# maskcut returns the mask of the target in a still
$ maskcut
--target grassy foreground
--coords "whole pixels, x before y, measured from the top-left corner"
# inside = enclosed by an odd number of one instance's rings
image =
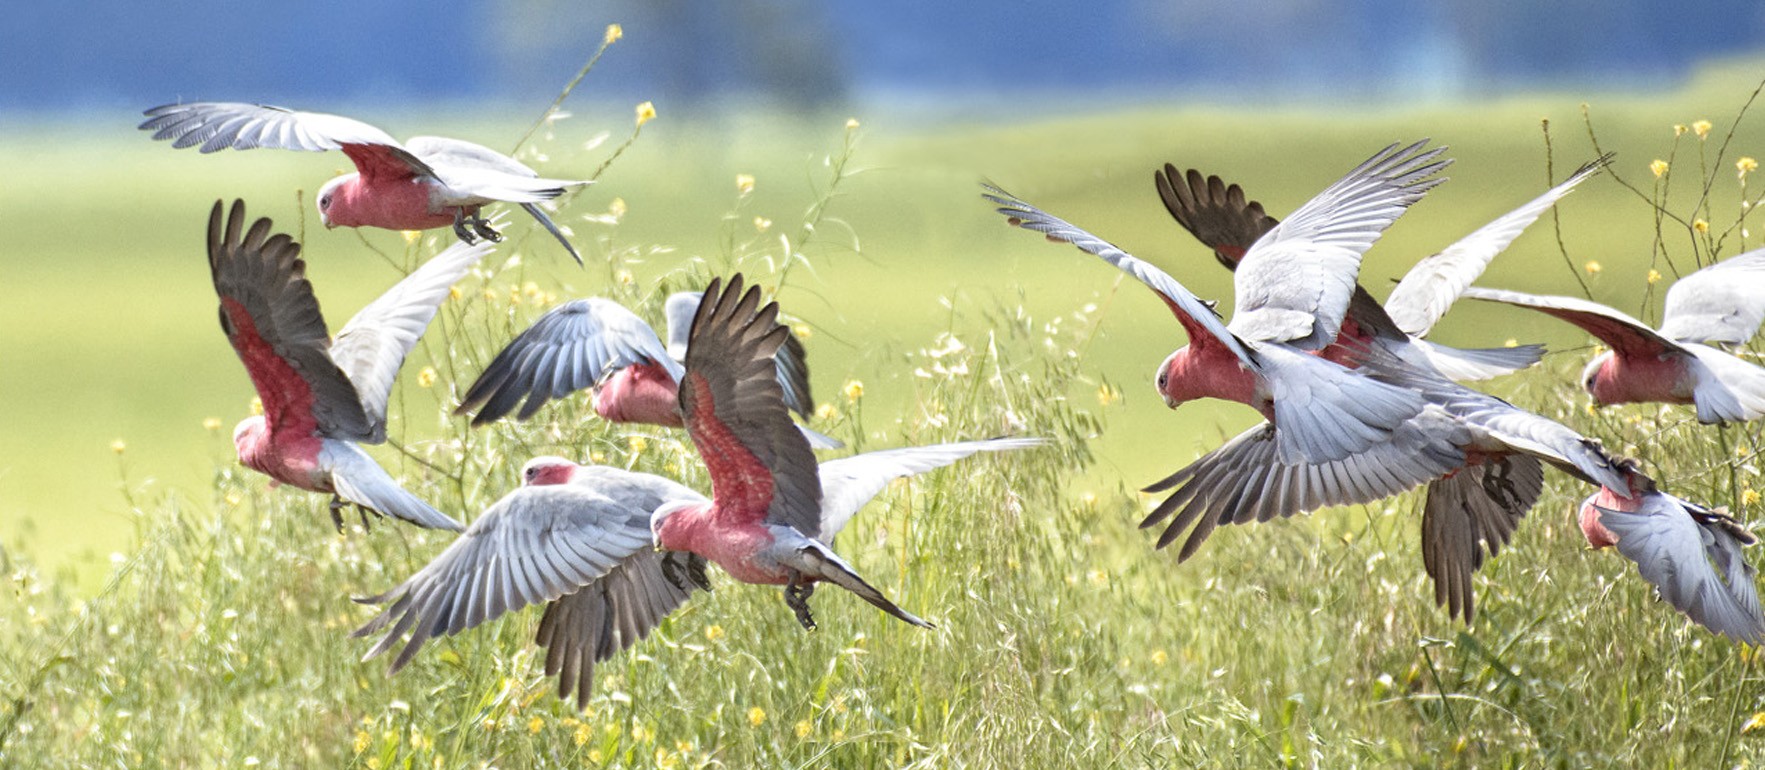
[[[139,226],[140,258],[179,310],[137,320],[164,344],[149,394],[188,432],[170,466],[200,468],[198,485],[145,483],[168,472],[138,451],[153,435],[114,457],[126,482],[113,515],[68,514],[57,533],[109,527],[131,539],[96,592],[12,553],[0,606],[0,764],[10,766],[517,767],[1029,767],[1219,765],[1335,767],[1369,765],[1728,767],[1761,763],[1765,696],[1754,654],[1684,623],[1613,553],[1587,553],[1567,511],[1588,492],[1556,474],[1513,545],[1483,571],[1474,626],[1447,622],[1420,570],[1414,497],[1221,533],[1181,568],[1133,528],[1147,504],[1129,489],[1177,466],[1249,418],[1228,408],[1193,405],[1172,416],[1147,393],[1146,372],[1181,337],[1157,304],[1075,253],[1005,229],[975,196],[976,165],[1012,190],[1164,264],[1214,297],[1230,282],[1194,249],[1177,249],[1143,172],[1182,150],[1232,172],[1280,213],[1387,139],[1459,128],[1463,177],[1430,197],[1431,232],[1394,234],[1368,263],[1371,284],[1541,189],[1540,165],[1530,104],[1482,116],[1415,114],[1315,122],[1304,116],[1270,116],[1264,127],[1312,150],[1300,166],[1272,167],[1227,130],[1159,140],[1165,126],[1231,123],[1220,116],[1144,114],[898,140],[860,157],[883,181],[815,168],[808,215],[758,194],[681,190],[703,180],[663,159],[631,160],[655,178],[631,181],[630,212],[575,219],[592,277],[552,271],[561,257],[544,238],[516,243],[465,284],[407,366],[388,458],[416,491],[445,510],[472,515],[510,487],[525,457],[552,452],[706,482],[693,450],[668,430],[608,428],[575,400],[550,407],[534,423],[469,431],[446,411],[489,353],[550,304],[577,294],[611,294],[653,318],[664,293],[737,268],[768,278],[807,333],[825,412],[816,425],[862,450],[1011,433],[1054,436],[1055,448],[973,461],[893,489],[859,516],[839,545],[860,570],[937,630],[914,630],[830,589],[816,595],[820,632],[804,634],[773,590],[717,582],[644,643],[604,667],[586,711],[558,702],[532,655],[533,610],[432,645],[395,679],[347,633],[374,613],[344,600],[392,586],[445,547],[444,537],[387,523],[336,537],[318,495],[272,488],[232,462],[225,435],[249,391],[218,333],[194,248],[198,203],[231,187],[93,202]],[[1663,193],[1644,167],[1657,151],[1687,178],[1721,180],[1702,216],[1717,227],[1654,221],[1651,206],[1613,184],[1576,193],[1564,238],[1595,294],[1635,311],[1647,266],[1736,251],[1734,159],[1691,137],[1658,139],[1686,108],[1622,106],[1620,173],[1649,196]],[[1496,390],[1645,459],[1674,493],[1756,515],[1758,431],[1698,427],[1683,409],[1623,408],[1588,414],[1566,388],[1588,353],[1571,350]],[[389,264],[342,265],[353,234],[313,232],[314,275],[380,276],[319,284],[333,326],[436,243],[370,236]],[[1576,291],[1575,273],[1538,237],[1489,282],[1532,290]],[[1467,307],[1447,341],[1533,336],[1502,314]],[[148,145],[146,177],[194,161]],[[730,212],[682,227],[677,209]],[[90,278],[104,269],[72,260],[53,268]],[[817,243],[804,263],[777,239]],[[268,211],[288,226],[301,221],[292,204]],[[711,162],[718,187],[743,167]],[[99,286],[100,301],[149,291]],[[228,415],[219,431],[196,427],[211,412]],[[16,266],[27,279],[51,266]]]

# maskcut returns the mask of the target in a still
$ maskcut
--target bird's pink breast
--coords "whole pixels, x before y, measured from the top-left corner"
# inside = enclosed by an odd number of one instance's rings
[[[717,514],[717,503],[708,506],[680,511],[667,518],[658,533],[658,545],[665,549],[695,553],[714,563],[737,580],[745,583],[774,585],[788,583],[788,574],[774,565],[760,564],[756,558],[774,543],[773,535],[761,524],[733,524]]]
[[[1618,511],[1634,511],[1638,506],[1636,499],[1620,497],[1610,489],[1602,487],[1597,495],[1588,504],[1583,505],[1579,513],[1579,524],[1591,548],[1598,549],[1617,545],[1618,537],[1600,522],[1600,512],[1595,506]]]
[[[350,227],[368,226],[396,230],[423,230],[454,225],[456,207],[441,207],[434,204],[435,184],[409,177],[366,180],[360,177],[337,186],[326,214],[334,225]],[[478,207],[474,206],[463,213],[476,216]]]
[[[660,365],[647,363],[630,366],[614,374],[596,392],[594,406],[596,413],[607,421],[650,424],[679,428],[684,424],[678,408],[678,385]]]
[[[1601,404],[1643,403],[1668,403],[1687,404],[1693,402],[1693,389],[1686,359],[1675,354],[1664,358],[1656,356],[1630,357],[1613,355],[1595,372],[1589,393]]]

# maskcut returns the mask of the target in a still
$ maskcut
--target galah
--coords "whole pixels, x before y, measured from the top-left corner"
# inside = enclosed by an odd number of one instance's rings
[[[558,197],[568,188],[592,183],[588,181],[541,178],[536,171],[506,155],[476,143],[443,137],[417,136],[402,144],[377,127],[346,117],[248,103],[196,102],[158,106],[144,112],[148,119],[138,126],[158,140],[171,140],[176,148],[196,146],[205,154],[228,148],[244,150],[262,147],[308,151],[342,150],[354,164],[357,172],[330,179],[318,192],[317,207],[324,226],[373,227],[397,230],[422,230],[450,226],[461,242],[502,241],[492,223],[479,215],[482,206],[499,201],[519,204],[553,235],[580,265],[580,256],[539,204]]]
[[[1385,307],[1410,346],[1405,357],[1423,356],[1433,368],[1455,380],[1480,380],[1527,368],[1542,357],[1543,346],[1461,350],[1422,340],[1458,297],[1499,253],[1551,206],[1610,162],[1610,153],[1587,164],[1543,194],[1416,264],[1401,280],[1388,299]],[[1182,173],[1168,163],[1155,176],[1155,185],[1168,211],[1179,224],[1210,249],[1222,265],[1233,270],[1255,241],[1278,224],[1257,201],[1248,201],[1241,187],[1191,169]],[[1367,332],[1366,306],[1379,304],[1358,283],[1347,316],[1346,337],[1363,337]]]
[[[347,503],[425,527],[460,531],[464,527],[405,490],[357,444],[385,442],[387,401],[397,372],[455,283],[492,249],[488,244],[457,244],[422,265],[346,323],[334,340],[330,337],[300,256],[301,246],[286,234],[271,234],[272,221],[260,217],[247,228],[243,201],[235,201],[226,217],[218,200],[209,217],[207,249],[213,282],[219,298],[221,327],[246,367],[265,412],[240,422],[233,439],[242,464],[297,488],[332,494],[331,517],[341,531],[340,509]]]
[[[1668,290],[1659,330],[1604,304],[1571,297],[1531,295],[1519,292],[1473,287],[1464,292],[1469,298],[1531,308],[1568,322],[1593,335],[1611,348],[1588,363],[1581,376],[1582,384],[1597,405],[1654,402],[1694,405],[1698,421],[1708,424],[1756,420],[1765,415],[1765,370],[1715,346],[1739,346],[1754,336],[1765,317],[1765,248],[1717,262],[1680,279]]]
[[[781,434],[782,407],[753,410],[753,405],[778,399],[753,383],[769,345],[777,338],[755,330],[754,301],[735,306],[739,283],[725,297],[712,288],[713,301],[728,300],[705,324],[707,355],[742,360],[731,369],[719,361],[704,375],[693,374],[705,362],[688,357],[686,381],[708,393],[698,403],[713,413],[699,415],[687,425],[728,454],[704,452],[712,473],[712,499],[663,477],[603,466],[583,466],[559,457],[535,457],[522,468],[522,484],[481,515],[457,542],[395,590],[361,601],[391,605],[354,634],[359,637],[390,629],[366,657],[370,659],[404,643],[391,668],[402,669],[429,638],[457,633],[532,603],[548,603],[535,643],[546,649],[546,674],[559,676],[560,696],[587,701],[594,665],[641,640],[696,589],[710,589],[704,566],[710,557],[743,582],[790,585],[793,570],[803,585],[790,590],[803,600],[821,571],[834,571],[833,581],[909,622],[924,624],[862,581],[830,548],[835,535],[891,481],[951,464],[976,453],[1026,449],[1047,443],[1038,438],[1004,438],[877,451],[816,465],[802,447],[786,482],[773,483],[758,458],[780,456],[775,446],[758,444],[753,431]],[[772,506],[795,511],[803,501],[782,496],[820,489],[809,529],[766,521]],[[807,607],[792,600],[800,622],[813,628]],[[815,469],[809,478],[797,478],[805,467]],[[802,443],[780,438],[772,443]]]
[[[1580,511],[1581,526],[1592,548],[1615,546],[1619,553],[1636,563],[1639,574],[1656,587],[1658,595],[1693,621],[1735,640],[1757,645],[1765,642],[1765,621],[1755,583],[1756,569],[1745,560],[1740,548],[1755,544],[1758,539],[1726,514],[1661,492],[1645,479],[1639,479],[1639,485],[1620,494],[1607,487],[1583,501]]]
[[[1221,487],[1219,495],[1253,496],[1265,484],[1282,484],[1280,509],[1308,510],[1325,505],[1368,502],[1407,490],[1465,464],[1464,454],[1452,441],[1453,418],[1412,391],[1371,380],[1312,353],[1327,348],[1342,325],[1352,297],[1359,256],[1387,225],[1434,182],[1426,178],[1444,165],[1433,161],[1441,150],[1421,152],[1419,144],[1403,149],[1387,148],[1311,201],[1296,216],[1259,239],[1237,270],[1238,312],[1230,326],[1168,274],[1106,242],[991,186],[986,195],[1012,223],[1044,234],[1050,240],[1072,244],[1130,274],[1157,292],[1187,331],[1191,344],[1171,355],[1155,373],[1158,390],[1171,408],[1200,396],[1235,400],[1255,407],[1269,420],[1222,447],[1268,461],[1240,487]],[[1168,545],[1202,515],[1201,507],[1189,506],[1168,526],[1157,547]],[[1218,520],[1205,517],[1178,556],[1189,558]],[[1171,516],[1186,501],[1173,499],[1158,507],[1142,525],[1151,526]],[[1326,471],[1281,481],[1278,467],[1304,465]]]
[[[478,427],[501,418],[522,404],[515,418],[526,421],[548,401],[591,388],[595,413],[608,421],[652,424],[670,427],[683,427],[677,396],[692,318],[701,298],[701,292],[677,292],[665,301],[668,337],[666,346],[649,324],[618,303],[599,297],[563,303],[543,316],[501,350],[468,389],[456,415],[479,409],[471,424]],[[803,344],[792,334],[776,356],[777,377],[788,407],[807,421],[814,410]],[[841,449],[843,443],[800,425],[801,430],[815,449]]]

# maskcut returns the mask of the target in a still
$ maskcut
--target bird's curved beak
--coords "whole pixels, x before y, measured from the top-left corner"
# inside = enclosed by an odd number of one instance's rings
[[[320,216],[321,223],[327,230],[334,229],[336,226],[328,215],[321,211]]]
[[[1161,391],[1160,394],[1165,404],[1168,408],[1175,409],[1179,404],[1179,402],[1175,401],[1171,396]]]

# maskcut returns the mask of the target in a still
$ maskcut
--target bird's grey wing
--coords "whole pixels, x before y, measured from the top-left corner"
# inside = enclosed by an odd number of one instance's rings
[[[634,313],[610,299],[591,298],[565,303],[548,312],[501,350],[467,391],[455,414],[479,409],[471,424],[481,425],[504,417],[525,397],[517,418],[527,420],[546,402],[593,386],[613,371],[650,362],[660,365],[679,383],[684,368],[669,355],[652,328]]]
[[[1084,252],[1100,258],[1145,284],[1160,296],[1185,328],[1193,346],[1223,345],[1246,366],[1255,369],[1258,364],[1250,350],[1220,319],[1211,304],[1204,302],[1164,271],[1073,225],[1033,206],[992,185],[983,185],[983,197],[998,206],[998,213],[1005,215],[1012,224],[1042,234],[1048,241],[1070,243]]]
[[[1765,417],[1765,368],[1720,349],[1698,343],[1687,342],[1683,345],[1696,359],[1692,366],[1694,381],[1693,399],[1699,421],[1708,424],[1749,421]]]
[[[378,424],[375,441],[384,441],[384,419],[392,386],[406,356],[426,329],[442,303],[449,297],[452,286],[493,249],[494,245],[486,241],[475,245],[456,243],[423,264],[354,316],[337,335],[330,350],[331,357],[348,376],[360,395],[363,409]]]
[[[1279,426],[1266,422],[1247,431],[1144,491],[1151,493],[1175,490],[1140,523],[1142,528],[1154,527],[1170,519],[1155,547],[1164,548],[1188,531],[1189,535],[1178,555],[1179,562],[1192,556],[1217,526],[1288,517],[1328,506],[1367,503],[1398,494],[1464,465],[1464,454],[1454,445],[1465,433],[1454,421],[1438,408],[1422,412],[1390,433],[1389,438],[1337,459],[1313,462],[1283,460],[1279,447]]]
[[[243,201],[235,201],[225,216],[219,200],[212,209],[208,227],[207,250],[213,284],[220,301],[220,324],[246,368],[263,403],[266,420],[272,430],[292,429],[311,433],[314,422],[320,434],[342,440],[369,440],[385,426],[364,411],[355,386],[329,355],[330,337],[300,256],[301,246],[286,234],[271,234],[272,221],[260,217],[245,228],[247,218]]]
[[[457,192],[496,200],[523,203],[535,203],[557,197],[568,187],[588,184],[588,180],[574,180],[543,178],[534,170],[505,154],[473,142],[443,137],[422,136],[409,139],[405,147],[435,170],[437,178]]]
[[[1752,338],[1765,318],[1765,249],[1758,249],[1713,264],[1680,279],[1667,291],[1660,332],[1664,337],[1678,341],[1740,345]]]
[[[1436,605],[1448,607],[1449,617],[1460,616],[1468,624],[1474,617],[1474,591],[1471,579],[1487,557],[1492,558],[1508,543],[1515,528],[1538,499],[1543,483],[1542,463],[1528,455],[1514,455],[1474,465],[1428,484],[1421,526],[1421,546],[1425,571],[1434,581]]]
[[[1025,449],[1046,445],[1048,441],[1042,438],[997,438],[877,451],[829,461],[820,465],[819,473],[823,494],[818,540],[830,544],[854,514],[884,489],[890,481],[915,475],[949,465],[976,453]]]
[[[1217,260],[1228,269],[1234,269],[1256,241],[1280,223],[1266,213],[1259,202],[1246,200],[1246,195],[1238,184],[1227,185],[1219,176],[1205,176],[1193,168],[1182,174],[1168,162],[1161,171],[1155,172],[1155,185],[1167,210],[1178,223],[1201,243],[1213,250]]]
[[[709,502],[702,494],[676,481],[658,475],[602,465],[586,465],[577,467],[572,476],[571,483],[584,485],[605,495],[635,508],[652,512],[667,503],[680,501]]]
[[[1657,356],[1670,353],[1689,354],[1683,347],[1653,330],[1646,324],[1620,311],[1598,303],[1573,297],[1533,295],[1514,291],[1469,287],[1461,295],[1466,298],[1530,308],[1565,321],[1588,332],[1622,355],[1629,357]]]
[[[1351,457],[1389,439],[1393,431],[1424,412],[1429,402],[1416,391],[1374,380],[1327,360],[1274,345],[1259,348],[1258,353],[1264,360],[1263,377],[1271,398],[1279,459],[1286,464],[1322,463]]]
[[[1469,349],[1454,348],[1414,337],[1411,342],[1427,359],[1431,366],[1450,379],[1461,382],[1482,380],[1513,373],[1528,368],[1541,360],[1546,350],[1541,344],[1516,345],[1512,347]]]
[[[477,143],[453,138],[432,136],[416,136],[408,139],[405,145],[412,153],[438,167],[480,168],[521,177],[538,178],[538,172],[506,154]]]
[[[363,660],[382,655],[410,635],[390,667],[396,673],[432,637],[456,634],[530,604],[553,601],[591,585],[637,554],[653,553],[649,511],[637,510],[584,486],[565,484],[521,487],[504,496],[472,524],[448,549],[391,592],[359,601],[390,606],[352,634],[360,638],[391,627]]]
[[[157,106],[144,112],[148,119],[137,128],[153,132],[153,140],[171,140],[176,148],[196,146],[205,154],[228,148],[241,150],[271,148],[306,151],[344,150],[365,177],[378,174],[427,176],[434,173],[430,167],[380,128],[353,119],[325,113],[296,111],[274,106],[232,102],[198,102]]]
[[[1507,248],[1521,233],[1574,188],[1609,164],[1613,155],[1608,153],[1583,166],[1565,180],[1529,202],[1482,227],[1438,253],[1423,259],[1408,271],[1388,297],[1384,305],[1391,316],[1405,332],[1418,337],[1427,335],[1463,292],[1480,277],[1492,259]]]
[[[670,355],[678,360],[684,360],[693,319],[703,296],[703,292],[689,292],[675,292],[665,300],[664,311],[667,333],[667,349]]]
[[[762,305],[758,286],[748,288],[744,294],[742,277],[737,273],[725,287],[718,278],[707,289],[693,320],[678,401],[687,432],[708,465],[715,500],[767,500],[767,508],[748,523],[788,526],[807,537],[820,530],[821,491],[816,459],[808,442],[790,418],[773,358],[792,332],[777,320],[778,306],[774,301]]]
[[[1600,523],[1618,537],[1617,550],[1635,563],[1641,576],[1656,587],[1661,597],[1698,624],[1739,641],[1757,644],[1765,641],[1765,622],[1755,584],[1755,569],[1744,560],[1741,548],[1745,541],[1736,537],[1733,526],[1723,526],[1722,515],[1660,492],[1648,492],[1634,514],[1596,506]]]
[[[355,444],[341,441],[328,441],[321,450],[320,462],[329,472],[336,495],[345,501],[426,528],[459,532],[465,529],[459,522],[434,508],[401,486],[378,463]]]
[[[1237,307],[1229,329],[1242,339],[1286,343],[1305,350],[1322,349],[1336,338],[1357,283],[1362,255],[1404,211],[1445,178],[1432,176],[1451,162],[1438,158],[1445,148],[1423,149],[1427,140],[1406,147],[1390,146],[1374,155],[1298,209],[1294,214],[1257,240],[1233,273]]]
[[[594,667],[642,640],[697,589],[710,590],[704,559],[691,553],[644,550],[631,555],[599,579],[548,604],[535,636],[535,643],[545,651],[545,675],[558,677],[559,698],[568,699],[574,691],[578,706],[585,706],[592,691]],[[683,583],[678,585],[668,575],[672,573]]]

